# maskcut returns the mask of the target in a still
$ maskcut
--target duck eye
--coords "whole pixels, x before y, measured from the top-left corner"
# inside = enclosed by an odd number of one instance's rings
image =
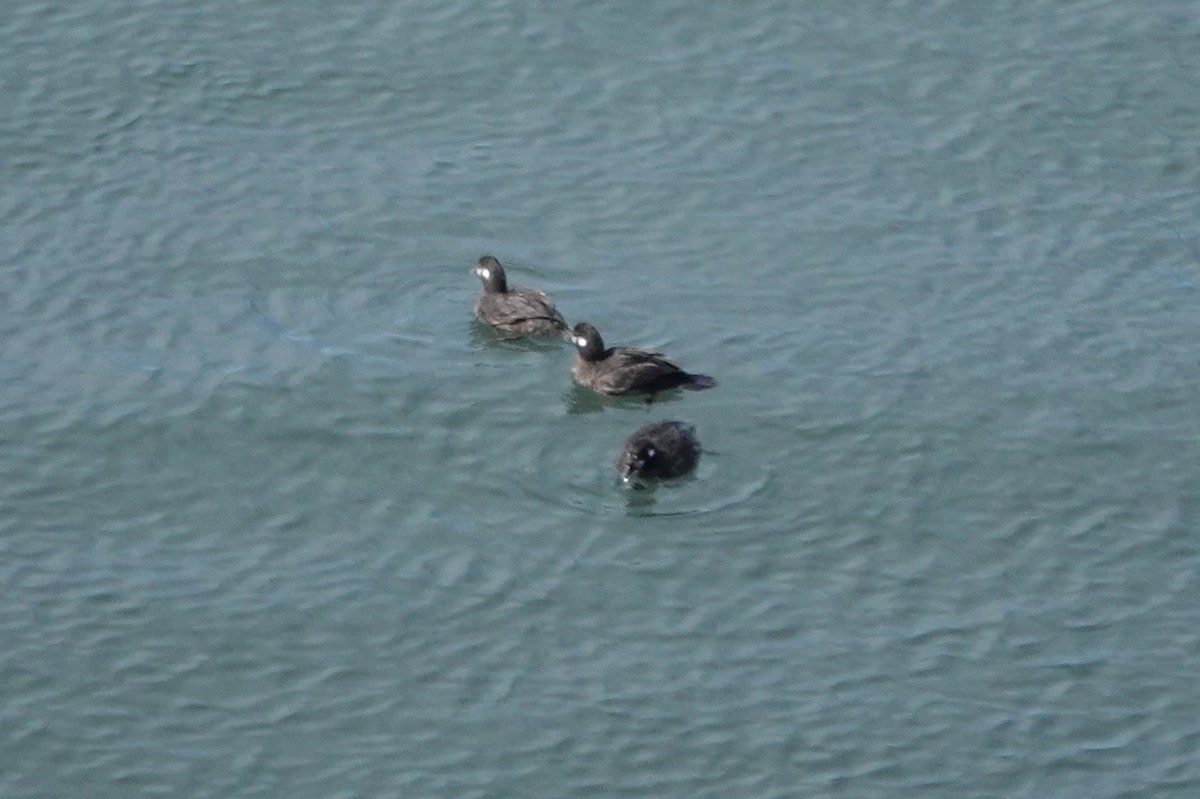
[[[656,455],[656,451],[652,446],[646,449],[645,455],[647,459],[654,458]]]

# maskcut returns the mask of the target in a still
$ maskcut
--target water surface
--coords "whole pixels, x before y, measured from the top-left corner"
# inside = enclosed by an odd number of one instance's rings
[[[0,795],[31,796],[817,796],[1194,797],[1200,789],[1198,507],[1200,339],[1200,122],[1194,80],[1200,20],[1188,2],[812,3],[496,3],[187,4],[16,1],[0,19],[0,445]],[[645,404],[592,399],[569,386],[567,348],[499,342],[471,322],[472,261],[486,251],[508,264],[511,281],[552,292],[568,319],[593,321],[609,341],[659,348],[722,386]],[[648,493],[622,490],[612,464],[627,433],[661,417],[695,423],[706,450],[695,478]]]

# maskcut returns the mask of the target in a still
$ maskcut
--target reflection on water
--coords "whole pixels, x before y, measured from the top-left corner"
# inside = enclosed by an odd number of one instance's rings
[[[590,414],[612,409],[625,409],[646,412],[657,406],[667,405],[679,401],[686,393],[678,389],[662,392],[652,395],[633,395],[613,396],[601,394],[573,383],[570,388],[562,395],[567,414]]]

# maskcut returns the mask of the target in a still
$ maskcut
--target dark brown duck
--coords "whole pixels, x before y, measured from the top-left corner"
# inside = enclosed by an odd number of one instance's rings
[[[666,479],[680,476],[692,470],[698,461],[701,449],[692,426],[680,421],[671,420],[645,426],[634,432],[626,441],[616,464],[624,483],[635,482],[644,478]]]
[[[572,379],[579,385],[605,395],[620,395],[636,393],[654,393],[678,388],[701,390],[714,387],[717,382],[710,376],[686,372],[659,352],[623,346],[606,348],[598,330],[586,322],[579,322],[566,336],[577,347],[577,355],[572,364]]]
[[[526,288],[508,286],[504,269],[498,260],[490,255],[484,255],[476,264],[473,271],[482,283],[483,290],[475,303],[474,314],[477,319],[508,335],[545,335],[562,336],[568,329],[566,322],[549,297],[543,292]]]

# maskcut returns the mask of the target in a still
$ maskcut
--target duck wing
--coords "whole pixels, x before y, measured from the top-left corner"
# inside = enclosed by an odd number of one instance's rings
[[[620,392],[653,392],[674,388],[688,382],[689,375],[676,364],[660,353],[636,348],[616,347],[611,350],[609,358],[612,362],[612,366],[607,375],[612,388]]]
[[[542,292],[523,288],[514,288],[502,294],[484,293],[479,299],[476,309],[476,315],[495,326],[516,328],[536,324],[565,330],[567,326],[562,314],[556,309],[548,296]]]
[[[680,367],[661,353],[654,351],[630,347],[614,347],[609,352],[609,358],[613,359],[614,367],[619,368],[656,370],[665,372],[674,371],[682,371]]]

